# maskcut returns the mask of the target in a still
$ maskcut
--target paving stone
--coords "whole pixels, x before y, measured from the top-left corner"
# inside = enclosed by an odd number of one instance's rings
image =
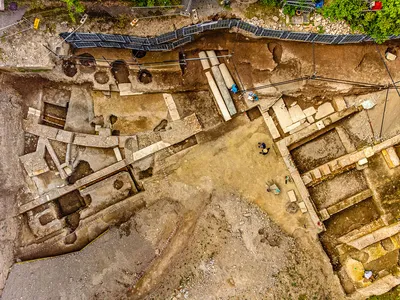
[[[315,119],[318,120],[323,118],[335,112],[335,111],[331,103],[329,102],[325,102],[327,103],[324,103],[317,108],[317,112],[315,116]]]

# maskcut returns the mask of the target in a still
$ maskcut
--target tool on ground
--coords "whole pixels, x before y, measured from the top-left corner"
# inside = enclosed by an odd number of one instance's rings
[[[273,182],[269,182],[271,183],[266,182],[267,190],[267,192],[272,192],[276,195],[279,195],[281,191],[277,185]]]
[[[259,100],[258,96],[256,96],[258,95],[252,92],[250,92],[248,97],[248,101],[249,100],[254,102]]]
[[[33,27],[36,31],[39,27],[40,19],[39,18],[35,18]]]

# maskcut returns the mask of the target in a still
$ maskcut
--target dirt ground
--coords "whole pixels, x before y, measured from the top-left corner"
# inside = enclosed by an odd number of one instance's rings
[[[337,132],[334,129],[291,151],[292,156],[300,173],[304,173],[328,162],[334,159],[346,154],[346,151],[341,141]]]
[[[2,175],[0,181],[0,278],[0,294],[5,282],[10,268],[14,261],[13,247],[18,233],[18,224],[14,218],[17,211],[17,198],[23,194],[23,190],[24,184],[22,170],[19,161],[18,156],[23,155],[24,149],[24,136],[22,128],[22,99],[11,89],[2,88],[0,92],[0,104],[1,108],[0,119],[0,150],[2,154],[0,158],[0,174]],[[3,77],[0,73],[0,84],[3,84]]]
[[[199,137],[199,145],[167,158],[164,165],[156,165],[153,176],[144,181],[147,198],[148,208],[141,211],[126,225],[113,229],[80,252],[46,260],[15,265],[2,299],[29,299],[34,294],[40,299],[42,295],[49,295],[50,299],[59,298],[72,299],[80,293],[80,299],[132,298],[161,299],[176,297],[188,297],[192,299],[205,299],[218,295],[223,298],[235,297],[277,299],[282,295],[286,298],[340,299],[342,295],[340,287],[316,237],[313,227],[309,225],[307,216],[300,213],[288,214],[285,209],[288,202],[286,192],[294,187],[293,183],[284,184],[285,165],[273,150],[268,156],[262,156],[258,153],[257,142],[262,141],[272,144],[261,117],[252,122],[243,115]],[[278,197],[265,191],[265,181],[275,179],[283,191]],[[45,287],[50,280],[58,287],[49,291]],[[23,279],[25,288],[15,289]],[[132,232],[125,237],[121,231]],[[238,162],[234,167],[232,161]]]
[[[321,246],[314,228],[307,215],[300,212],[289,213],[287,192],[292,189],[298,194],[293,183],[285,184],[286,167],[276,150],[261,117],[250,122],[245,114],[241,114],[229,122],[223,124],[208,92],[205,78],[199,62],[190,62],[183,78],[180,72],[155,72],[152,83],[143,87],[143,91],[172,92],[176,100],[179,113],[184,116],[197,112],[200,121],[207,131],[197,135],[198,145],[166,158],[158,153],[152,163],[152,176],[144,179],[147,207],[136,214],[129,222],[110,230],[80,252],[54,258],[14,265],[2,299],[154,299],[183,298],[200,299],[219,298],[286,299],[344,299],[342,289]],[[21,120],[29,105],[39,109],[40,91],[51,87],[52,83],[40,77],[26,78],[8,76],[4,83],[10,86],[6,93],[0,92],[2,107],[0,122],[2,156],[0,163],[2,178],[0,184],[1,198],[0,223],[2,227],[0,267],[3,272],[0,278],[1,287],[13,262],[13,244],[17,234],[17,223],[13,218],[17,201],[23,202],[25,181],[17,157],[24,152]],[[199,49],[214,49],[221,53],[234,52],[234,57],[226,62],[236,80],[250,89],[261,85],[311,74],[313,69],[311,44],[250,39],[240,35],[219,32],[198,37],[195,42],[184,47],[184,51],[195,57]],[[370,82],[388,83],[388,76],[372,44],[338,46],[315,45],[316,70],[319,75]],[[311,189],[312,197],[322,199],[317,205],[321,209],[368,187],[362,173],[352,171],[336,177],[329,183],[319,185]],[[351,88],[346,85],[310,82],[308,86],[301,84],[271,89],[274,94],[284,93],[300,99],[307,105],[325,101],[337,94],[351,93]],[[332,147],[338,141],[337,136],[328,136],[328,140],[316,140],[314,144],[306,145],[302,154],[307,156],[310,148],[316,151],[321,162],[344,154],[341,146]],[[98,170],[116,161],[112,153],[88,149],[74,149],[76,155],[89,163],[93,170]],[[67,127],[79,130],[84,122],[85,132],[94,132],[88,118],[81,120],[79,111],[91,111],[90,103],[83,108],[78,106],[80,98],[87,98],[87,92],[75,94],[75,104],[70,107]],[[343,123],[360,147],[371,135],[368,130],[358,135],[354,128],[367,125],[364,117]],[[158,122],[133,124],[131,118],[117,120],[130,134],[138,129],[150,129]],[[391,111],[383,129],[391,134],[398,129],[395,105],[391,97]],[[41,75],[53,79],[58,85],[75,80],[57,74],[57,67],[54,72]],[[265,183],[272,180],[277,183],[283,192],[276,196],[266,192]],[[148,145],[159,138],[156,132],[138,138],[140,146]],[[264,142],[272,149],[267,156],[260,156],[257,142]],[[370,111],[376,125],[384,102],[380,97],[378,108]],[[279,55],[268,49],[269,42],[277,43],[281,50]],[[157,121],[164,117],[165,111],[158,104],[153,107],[157,112]],[[399,60],[389,64],[389,68],[395,75],[400,68]],[[354,211],[345,211],[336,217],[347,220]],[[381,188],[389,190],[390,172],[386,172],[385,183]],[[367,200],[358,206],[366,205],[365,211],[372,211]],[[141,116],[146,109],[135,102],[135,109],[141,109]],[[350,187],[339,191],[332,188],[337,185]],[[304,160],[304,170],[313,167]],[[396,207],[392,206],[395,216],[400,215]],[[338,58],[346,58],[346,63],[338,63]],[[121,108],[117,107],[117,117],[122,115]],[[391,197],[387,195],[387,206],[391,205]],[[35,141],[33,137],[29,148],[34,148]],[[19,37],[11,46],[17,48]],[[379,180],[378,176],[371,175],[372,180]],[[240,77],[233,71],[237,67]],[[92,31],[103,30],[99,26]]]

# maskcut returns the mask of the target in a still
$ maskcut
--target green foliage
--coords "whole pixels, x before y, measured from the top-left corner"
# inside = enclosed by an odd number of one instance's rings
[[[275,7],[279,6],[279,3],[281,3],[277,0],[260,0],[260,4],[267,6],[271,6]]]
[[[131,3],[135,6],[146,7],[159,6],[163,6],[180,5],[182,1],[178,0],[130,0]]]
[[[286,5],[285,7],[284,5],[283,12],[286,15],[292,16],[291,17],[295,15],[296,13],[297,7],[290,5]]]
[[[382,0],[383,6],[382,10],[367,12],[368,8],[366,1],[362,0],[335,0],[332,4],[323,8],[323,15],[332,20],[344,20],[348,21],[352,29],[357,29],[369,35],[380,43],[384,42],[390,35],[400,35],[400,0]]]
[[[83,13],[84,11],[84,7],[80,1],[81,0],[61,0],[67,4],[68,13],[71,19],[74,23],[76,23],[75,14],[78,13]]]

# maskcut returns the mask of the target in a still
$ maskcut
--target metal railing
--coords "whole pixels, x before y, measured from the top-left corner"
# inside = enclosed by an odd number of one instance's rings
[[[61,33],[60,35],[66,42],[71,44],[75,48],[92,48],[96,47],[113,48],[132,49],[146,51],[169,51],[191,42],[194,40],[194,36],[206,31],[236,28],[243,30],[252,34],[256,37],[305,42],[309,42],[327,44],[344,44],[368,42],[374,41],[372,37],[362,34],[336,35],[311,33],[309,32],[296,32],[290,31],[269,29],[247,23],[238,19],[227,19],[223,20],[201,23],[185,27],[154,37],[142,37],[126,35],[121,35],[94,33],[82,33],[78,32],[72,33]],[[400,39],[400,36],[391,36],[387,39]]]

